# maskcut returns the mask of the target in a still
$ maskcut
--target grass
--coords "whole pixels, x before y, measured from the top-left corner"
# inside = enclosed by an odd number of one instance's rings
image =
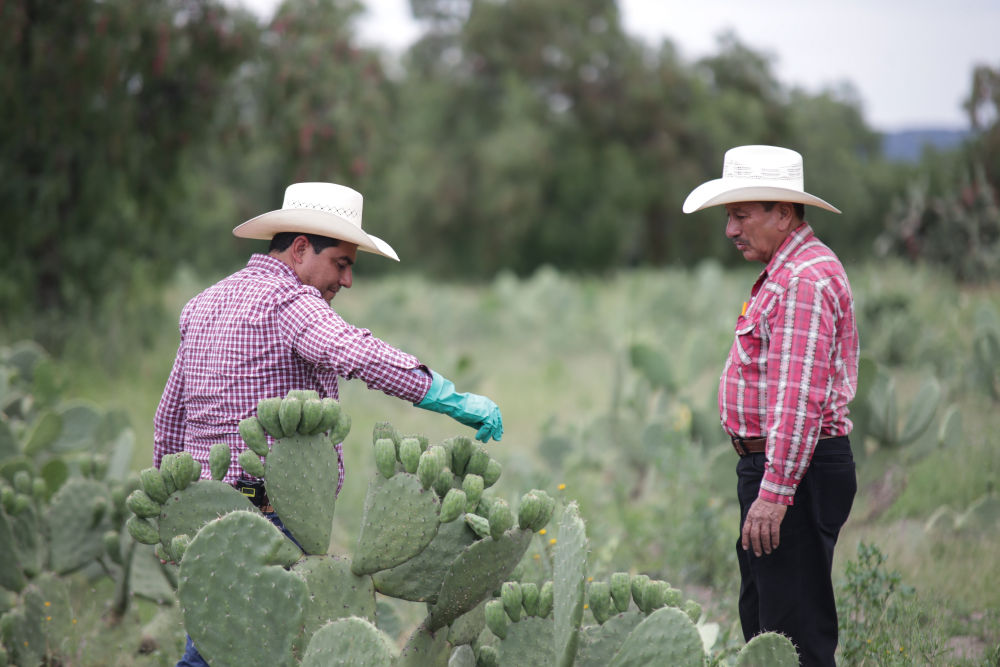
[[[715,383],[730,341],[731,327],[755,273],[747,269],[727,272],[707,263],[691,271],[640,271],[603,278],[574,278],[545,270],[524,281],[505,275],[481,287],[433,284],[411,276],[368,281],[362,278],[333,303],[345,319],[414,354],[464,389],[492,396],[503,408],[505,436],[490,448],[505,470],[496,492],[511,497],[532,486],[580,503],[591,542],[591,572],[597,575],[628,568],[666,579],[703,603],[710,618],[723,626],[723,641],[741,642],[735,626],[736,568],[732,553],[736,537],[734,461],[713,417]],[[944,504],[959,512],[996,484],[1000,461],[994,435],[1000,426],[996,403],[973,383],[969,363],[976,309],[986,306],[1000,311],[1000,289],[962,289],[939,274],[891,263],[852,268],[864,353],[885,365],[897,380],[904,405],[924,376],[934,374],[944,387],[945,402],[962,409],[962,441],[870,455],[859,467],[860,490],[854,513],[843,531],[834,566],[834,583],[843,583],[860,544],[875,544],[886,557],[884,565],[914,590],[896,624],[884,632],[908,637],[915,629],[942,642],[941,664],[986,665],[1000,645],[1000,568],[994,556],[1000,544],[1000,524],[974,535],[925,531],[926,521]],[[202,282],[183,275],[163,296],[164,321],[123,323],[112,339],[81,337],[63,358],[69,393],[128,413],[137,434],[133,469],[148,467],[152,449],[152,416],[176,350],[176,314]],[[347,478],[338,503],[335,538],[344,553],[351,550],[367,482],[374,469],[369,450],[372,425],[387,419],[403,433],[423,433],[435,441],[466,431],[458,424],[350,382],[342,384],[342,403],[355,424],[345,446]],[[645,343],[664,357],[671,377],[667,390],[651,388],[628,362],[629,345]],[[81,655],[79,664],[169,664],[133,652],[138,629],[151,618],[138,618],[112,631],[104,643],[129,653],[106,663]],[[886,509],[870,514],[880,484],[895,484]],[[148,331],[140,347],[127,334],[132,326]]]

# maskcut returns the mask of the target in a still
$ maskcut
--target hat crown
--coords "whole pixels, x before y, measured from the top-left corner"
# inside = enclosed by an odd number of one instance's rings
[[[741,146],[730,149],[725,153],[722,178],[753,181],[763,185],[770,183],[783,187],[803,191],[804,187],[803,160],[801,155],[794,150],[772,146]]]
[[[360,229],[362,228],[363,196],[358,192],[348,187],[333,183],[315,182],[294,183],[286,188],[282,208],[284,210],[311,210],[334,214]]]

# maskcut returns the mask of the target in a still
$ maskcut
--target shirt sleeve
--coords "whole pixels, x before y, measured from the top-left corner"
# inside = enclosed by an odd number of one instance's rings
[[[768,401],[772,409],[767,416],[767,462],[759,494],[760,499],[787,505],[792,505],[796,488],[806,471],[819,438],[822,419],[822,410],[829,393],[836,320],[836,309],[828,291],[812,280],[794,276],[770,319],[773,325],[767,353],[767,385],[776,395]]]
[[[180,452],[184,449],[185,423],[185,412],[182,399],[184,384],[182,371],[183,365],[183,343],[178,349],[173,366],[154,417],[154,433],[153,466],[159,468],[163,455]]]
[[[416,404],[426,395],[431,383],[430,371],[414,356],[404,352],[373,336],[369,330],[356,327],[346,322],[319,295],[299,294],[279,310],[280,329],[289,346],[306,361],[346,379],[360,378],[370,388]]]

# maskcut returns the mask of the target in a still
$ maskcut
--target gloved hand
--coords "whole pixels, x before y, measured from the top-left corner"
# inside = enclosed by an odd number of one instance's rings
[[[470,393],[457,393],[452,382],[432,370],[432,384],[424,398],[414,406],[447,415],[466,425],[477,429],[476,439],[482,442],[488,442],[491,437],[499,442],[502,438],[503,429],[501,414],[497,405],[487,397]]]

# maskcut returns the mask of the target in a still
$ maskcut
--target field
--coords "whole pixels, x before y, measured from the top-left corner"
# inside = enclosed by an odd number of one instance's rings
[[[720,625],[715,660],[724,665],[729,650],[742,644],[735,607],[738,579],[733,551],[736,538],[735,457],[718,427],[714,393],[735,317],[756,274],[749,268],[730,271],[708,262],[690,271],[642,271],[597,278],[577,278],[544,269],[524,280],[506,274],[482,286],[442,285],[411,276],[368,281],[360,267],[354,288],[340,294],[333,305],[349,321],[414,354],[464,390],[490,395],[504,411],[504,438],[490,447],[505,469],[496,494],[514,497],[530,487],[545,489],[561,501],[578,500],[590,540],[589,572],[597,577],[625,569],[665,579],[702,603],[709,619]],[[989,341],[1000,341],[1000,290],[960,287],[938,272],[882,263],[848,268],[854,286],[863,354],[872,364],[870,403],[857,407],[867,435],[856,441],[860,492],[839,544],[833,573],[844,621],[841,664],[996,665],[1000,656],[1000,520],[993,494],[1000,470],[997,356]],[[99,337],[78,339],[59,360],[67,394],[126,412],[136,433],[132,470],[149,466],[152,438],[151,420],[176,347],[176,316],[183,302],[207,282],[181,274],[164,296],[162,321],[126,322]],[[369,391],[357,381],[342,384],[341,401],[355,424],[345,444],[347,479],[338,502],[335,536],[349,551],[367,483],[374,469],[369,448],[372,425],[387,419],[403,433],[424,433],[434,442],[466,431],[455,422]],[[77,581],[74,589],[84,623],[76,630],[73,665],[172,665],[184,638],[175,623],[148,652],[139,654],[141,626],[155,618],[155,605],[140,599],[119,626],[104,628],[99,600],[106,584]],[[933,402],[923,390],[928,381],[938,389]],[[931,416],[917,435],[907,432]]]

